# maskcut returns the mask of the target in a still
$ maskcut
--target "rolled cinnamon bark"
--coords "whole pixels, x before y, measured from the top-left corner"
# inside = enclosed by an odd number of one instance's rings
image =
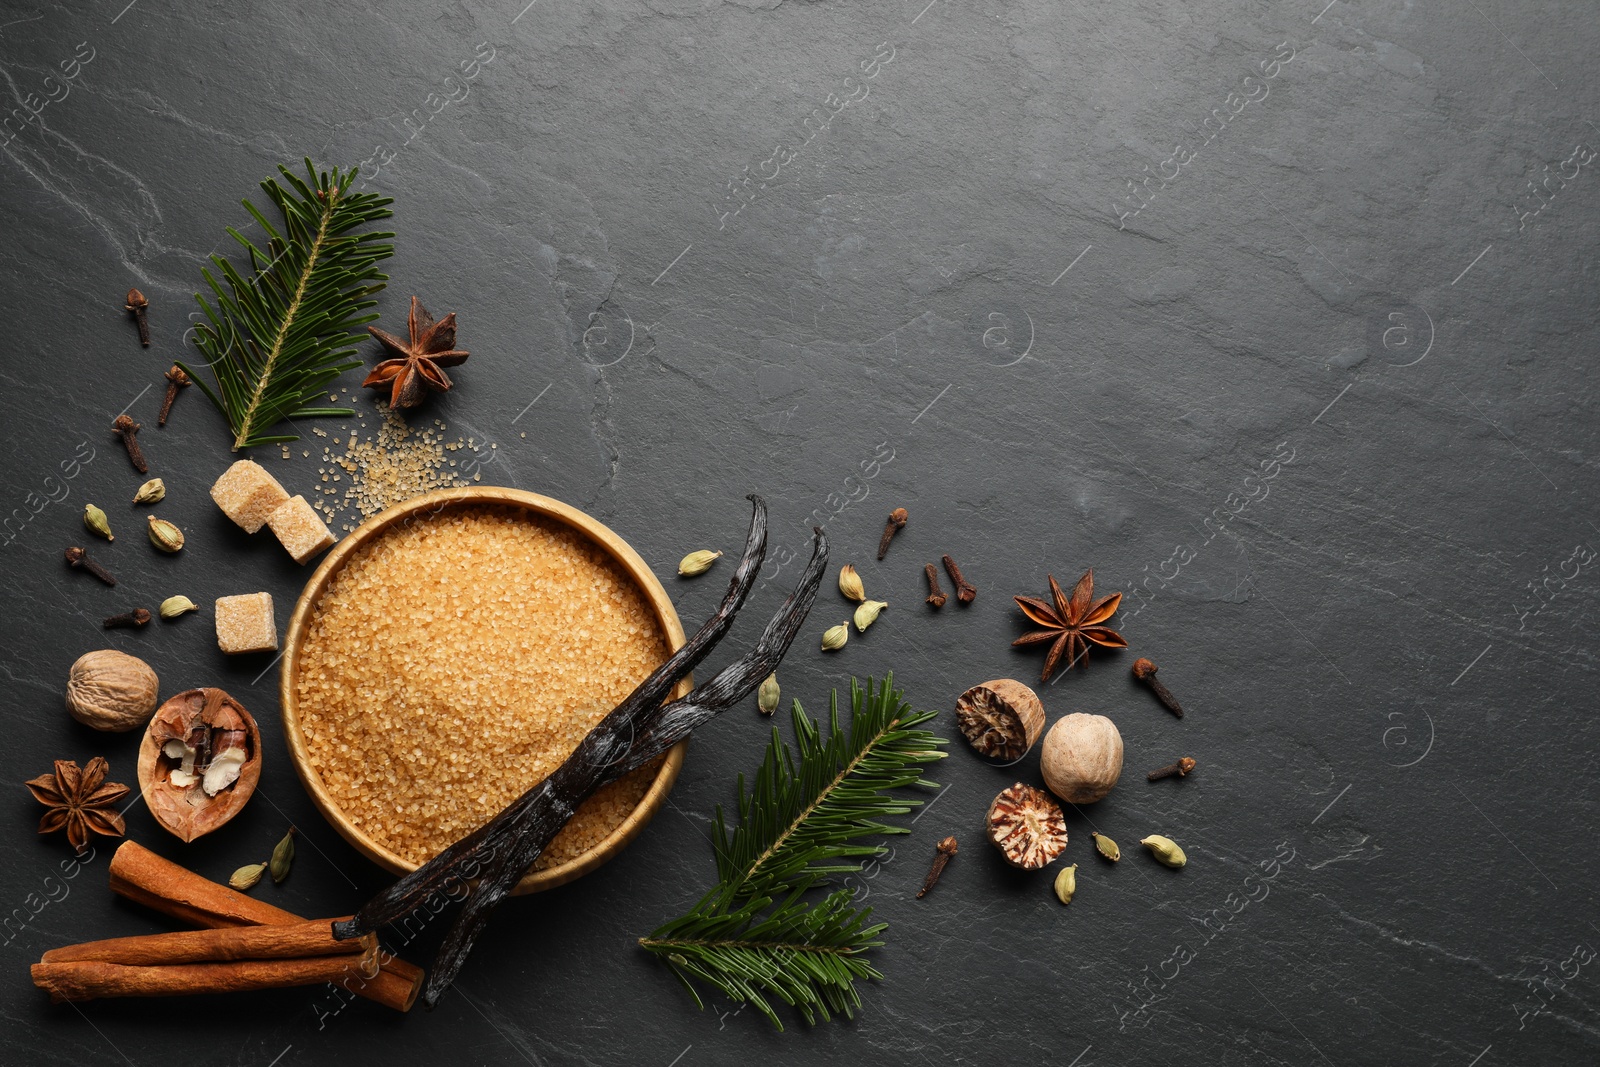
[[[330,921],[320,920],[284,924],[185,931],[101,940],[49,950],[42,955],[41,962],[97,962],[142,966],[258,959],[290,959],[319,956],[372,954],[376,973],[376,938],[347,941],[333,940]]]
[[[190,924],[212,928],[296,924],[304,921],[299,916],[209,880],[154,853],[132,841],[125,841],[116,851],[109,867],[112,891]],[[353,993],[402,1012],[409,1011],[421,990],[423,969],[379,950],[380,972],[369,980],[350,973],[331,980]]]
[[[350,958],[343,955],[294,959],[246,960],[153,966],[130,966],[97,961],[43,962],[31,966],[34,984],[48,992],[55,1003],[118,997],[191,995],[253,990],[344,981],[350,970]]]

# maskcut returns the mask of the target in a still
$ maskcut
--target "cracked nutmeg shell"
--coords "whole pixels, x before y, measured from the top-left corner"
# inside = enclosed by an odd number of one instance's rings
[[[959,697],[956,704],[957,725],[966,740],[979,754],[996,760],[1016,761],[1027,753],[1043,732],[1046,716],[1042,703],[1031,688],[1013,679],[997,679],[974,686]]]
[[[1123,764],[1124,746],[1114,722],[1103,716],[1074,712],[1057,721],[1045,736],[1041,752],[1041,772],[1047,786],[1057,797],[1070,803],[1083,804],[1098,801],[1108,794],[1118,781]]]
[[[247,710],[220,688],[208,687],[182,691],[162,704],[149,723],[139,752],[138,779],[148,808],[163,828],[188,843],[228,823],[244,806],[256,790],[261,768],[261,741],[256,722]]]
[[[1062,810],[1044,790],[1019,782],[999,793],[990,806],[987,816],[987,836],[1012,866],[1027,870],[1044,868],[1063,852],[1068,842],[1068,834]]]

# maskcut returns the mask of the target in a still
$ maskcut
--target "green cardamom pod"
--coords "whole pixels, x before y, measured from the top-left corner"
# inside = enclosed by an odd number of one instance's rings
[[[767,677],[758,688],[758,708],[764,715],[772,715],[778,707],[780,696],[780,687],[775,672]]]
[[[864,585],[854,565],[847,564],[842,567],[839,575],[838,584],[840,591],[847,599],[858,603],[865,600]]]
[[[1152,835],[1141,840],[1141,843],[1148,847],[1159,862],[1171,868],[1180,868],[1186,865],[1186,857],[1182,849],[1173,841],[1165,836],[1157,835]]]
[[[1120,849],[1116,842],[1108,837],[1097,832],[1090,832],[1096,851],[1104,858],[1112,862],[1120,860]]]
[[[886,602],[869,600],[862,603],[854,613],[854,621],[858,632],[862,632],[876,620],[881,611],[889,606]]]
[[[256,885],[268,868],[268,863],[259,863],[244,866],[238,869],[230,876],[228,883],[231,888],[241,891],[247,891]]]
[[[1075,893],[1077,864],[1066,867],[1059,871],[1054,880],[1053,887],[1055,894],[1063,905],[1070,904]]]
[[[685,577],[693,577],[705,573],[723,553],[721,551],[699,550],[688,554],[681,560],[678,569],[678,575]]]
[[[274,848],[271,858],[269,868],[274,883],[281,883],[288,876],[294,856],[294,844],[295,828],[292,826],[283,838]]]
[[[162,601],[158,610],[161,617],[166,620],[174,619],[188,612],[197,610],[198,606],[186,596],[176,595]]]
[[[848,621],[830,628],[823,634],[821,646],[824,651],[835,651],[844,647],[848,639],[849,629]]]
[[[107,516],[103,510],[92,504],[87,504],[85,508],[83,518],[84,525],[90,531],[104,538],[108,541],[115,541]]]
[[[174,524],[165,520],[159,519],[152,515],[148,517],[148,533],[150,542],[158,549],[167,553],[176,553],[184,547],[185,540],[183,532]]]
[[[139,487],[133,500],[134,504],[146,504],[159,502],[163,500],[166,494],[164,483],[161,478],[155,478],[145,482]]]

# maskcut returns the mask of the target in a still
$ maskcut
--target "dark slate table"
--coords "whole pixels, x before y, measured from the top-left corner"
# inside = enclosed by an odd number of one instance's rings
[[[1596,20],[1584,4],[928,2],[877,5],[679,0],[352,5],[11,2],[0,21],[8,119],[3,150],[5,639],[3,1044],[5,1064],[700,1063],[1441,1064],[1593,1063],[1600,1045],[1592,619],[1596,585],[1594,374]],[[282,621],[309,572],[227,524],[203,492],[229,459],[224,424],[192,389],[165,431],[153,430],[166,367],[179,355],[201,268],[262,178],[304,157],[363,169],[397,203],[385,322],[399,325],[408,294],[461,317],[459,389],[418,413],[472,439],[484,480],[554,495],[607,521],[658,569],[692,628],[719,596],[722,579],[678,584],[671,567],[689,549],[738,544],[751,490],[772,502],[774,563],[750,610],[763,619],[793,581],[809,525],[818,519],[892,610],[837,657],[816,651],[816,635],[846,612],[830,588],[782,672],[786,691],[821,712],[829,689],[886,670],[951,733],[955,695],[988,677],[1036,679],[1040,658],[1008,647],[1024,626],[1010,598],[1094,567],[1100,589],[1127,591],[1120,622],[1133,647],[1041,689],[1051,713],[1110,713],[1128,744],[1127,774],[1110,799],[1070,816],[1080,896],[1064,911],[1042,877],[1013,874],[978,836],[987,801],[1020,773],[982,765],[957,739],[912,833],[851,885],[891,926],[857,1019],[783,1032],[719,999],[702,1012],[633,940],[682,910],[711,882],[708,820],[769,736],[752,707],[700,733],[669,806],[626,854],[578,884],[505,907],[440,1009],[403,1018],[309,988],[230,999],[49,1006],[25,969],[48,946],[165,926],[106,891],[107,843],[64,881],[60,838],[35,839],[39,810],[19,786],[58,759],[102,755],[131,783],[137,737],[100,736],[67,720],[60,696],[69,663],[97,646],[137,652],[175,689],[219,683],[256,711],[268,740],[261,794],[227,830],[186,848],[134,806],[129,835],[214,878],[261,857],[291,821],[304,833],[292,878],[257,894],[309,916],[345,912],[388,881],[318,817],[286,761],[271,662],[221,657],[208,618],[103,636],[100,617],[166,595],[272,591]],[[191,547],[174,559],[143,550],[127,500],[139,481],[106,429],[121,410],[137,418]],[[62,567],[86,501],[102,504],[129,536],[99,550],[125,580],[114,592]],[[1094,826],[1124,841],[1161,831],[1184,843],[1191,864],[1174,874],[1135,854],[1108,870],[1087,854]],[[921,563],[950,552],[981,591],[970,609],[924,610]],[[288,461],[257,451],[295,492],[312,487],[322,441],[309,436]],[[1190,708],[1179,723],[1129,677],[1143,653]],[[120,305],[130,284],[149,294],[155,344],[141,351]],[[936,893],[911,900],[940,836],[964,842]],[[884,565],[869,560],[885,513],[903,504],[913,516]],[[1146,784],[1142,772],[1182,754],[1200,761],[1189,780]],[[426,961],[439,923],[405,951]],[[747,621],[717,664],[754,637]]]

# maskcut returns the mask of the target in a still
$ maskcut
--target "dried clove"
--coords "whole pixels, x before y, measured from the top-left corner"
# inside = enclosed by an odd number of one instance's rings
[[[116,579],[102,567],[88,557],[86,550],[78,546],[68,547],[65,553],[65,559],[68,565],[73,568],[87,571],[109,586],[117,585]]]
[[[146,311],[148,304],[148,300],[141,291],[136,288],[131,288],[127,294],[125,306],[126,310],[132,313],[136,321],[141,346],[148,347],[151,343]]]
[[[135,469],[141,474],[148,473],[148,465],[138,444],[136,436],[141,428],[140,424],[131,419],[127,414],[121,414],[113,421],[112,428],[121,438]]]
[[[877,555],[879,562],[884,559],[890,543],[896,533],[905,526],[908,518],[908,512],[902,507],[893,510],[888,516],[884,530],[881,537]]]
[[[158,416],[158,427],[164,428],[173,405],[179,391],[193,382],[180,366],[174,364],[165,374],[168,384],[166,394]]]
[[[1196,761],[1191,757],[1182,757],[1173,763],[1147,773],[1147,780],[1155,781],[1174,776],[1183,777],[1195,769]]]
[[[942,607],[946,603],[947,597],[940,588],[937,569],[933,563],[925,564],[925,575],[927,579],[930,592],[926,599],[926,603],[937,609]]]
[[[1149,659],[1141,657],[1132,664],[1132,672],[1135,678],[1146,683],[1164,706],[1178,718],[1182,718],[1184,714],[1182,707],[1170,691],[1155,676],[1159,668]]]
[[[957,599],[962,603],[971,603],[975,598],[977,591],[963,576],[959,568],[950,555],[942,555],[942,561],[956,588]]]
[[[958,851],[957,840],[954,836],[948,836],[936,844],[936,854],[929,871],[922,886],[916,894],[916,898],[920,899],[935,886],[951,856],[955,855]]]
[[[118,628],[136,628],[146,626],[151,620],[151,613],[145,608],[136,608],[126,613],[109,617],[103,620],[103,628],[107,629]]]

